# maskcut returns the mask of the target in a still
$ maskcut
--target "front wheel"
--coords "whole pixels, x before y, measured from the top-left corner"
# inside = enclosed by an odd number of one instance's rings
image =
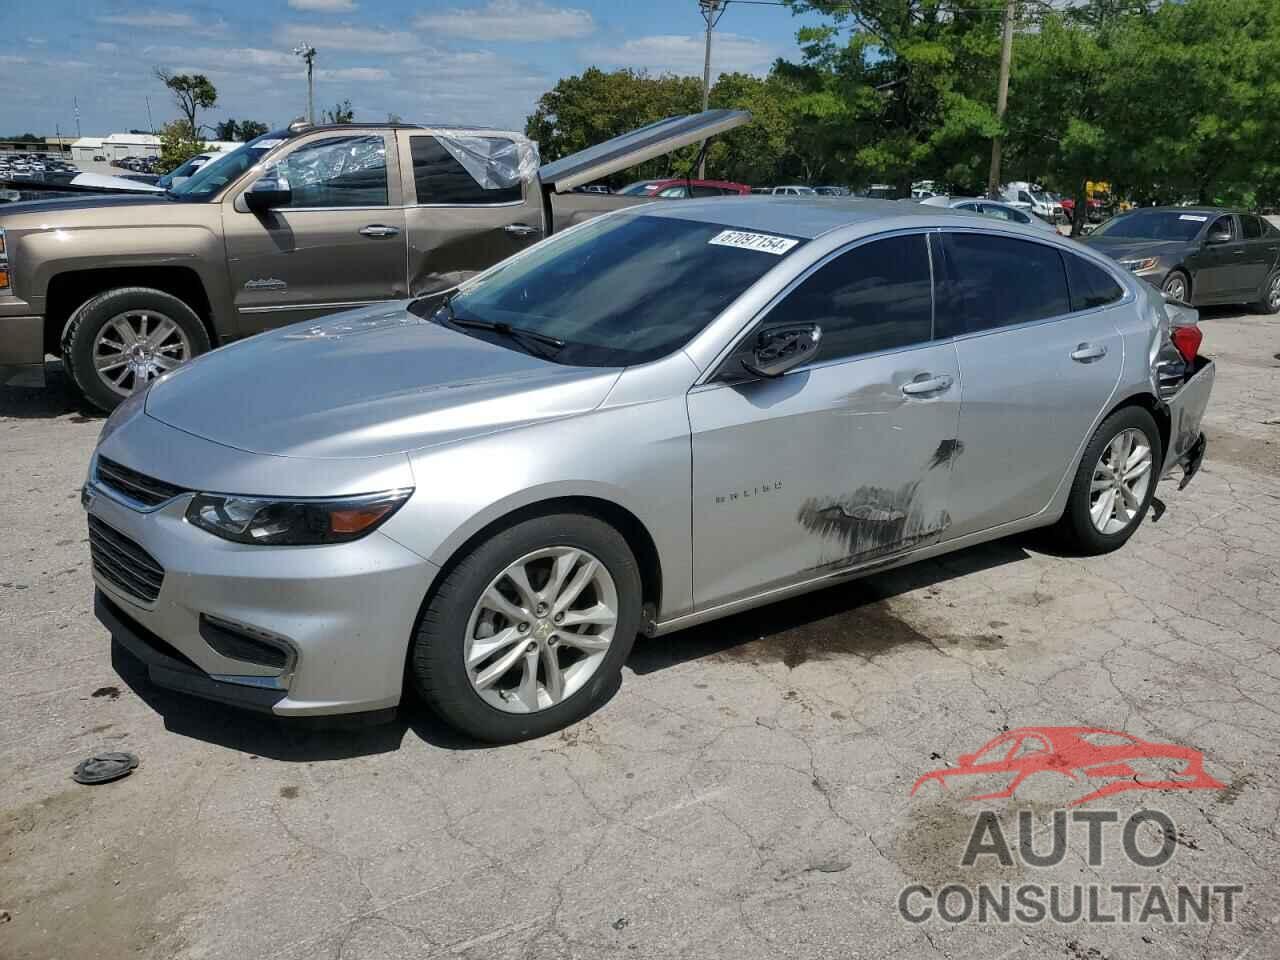
[[[593,710],[610,692],[632,647],[641,617],[641,582],[634,557],[621,533],[600,519],[587,515],[555,514],[522,521],[473,547],[450,571],[428,602],[410,652],[409,669],[418,693],[446,722],[479,740],[509,742],[543,735],[568,725]]]
[[[63,337],[63,360],[73,381],[88,400],[107,412],[155,379],[211,348],[209,338],[201,319],[185,302],[170,294],[152,288],[132,287],[109,290],[90,299],[74,313]]]
[[[1162,291],[1179,302],[1190,304],[1190,281],[1186,274],[1179,270],[1174,270],[1168,274],[1162,285]]]
[[[1163,456],[1159,432],[1151,413],[1140,407],[1125,407],[1109,415],[1098,428],[1082,457],[1060,525],[1060,532],[1072,547],[1086,554],[1105,554],[1122,546],[1137,529],[1150,506]]]

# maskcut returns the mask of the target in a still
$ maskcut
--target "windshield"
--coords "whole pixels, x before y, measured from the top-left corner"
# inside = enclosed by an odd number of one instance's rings
[[[277,135],[267,134],[241,146],[232,152],[219,156],[216,161],[207,163],[194,173],[188,180],[168,191],[170,196],[186,201],[208,201],[224,187],[258,162],[266,152],[282,142],[282,138]]]
[[[1128,213],[1116,217],[1094,230],[1093,235],[1117,238],[1188,241],[1195,238],[1210,217],[1206,214],[1148,210]]]
[[[564,364],[592,366],[622,366],[653,361],[679,349],[801,242],[791,238],[731,230],[720,224],[652,216],[605,217],[545,243],[497,268],[482,280],[463,287],[435,316],[436,321],[448,325],[451,314],[456,320],[500,324],[556,338],[566,344],[549,358]],[[464,332],[508,346],[513,340],[470,327]]]

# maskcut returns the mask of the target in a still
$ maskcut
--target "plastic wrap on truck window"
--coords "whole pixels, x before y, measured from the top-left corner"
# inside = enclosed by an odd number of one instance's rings
[[[541,165],[537,144],[522,137],[507,135],[484,135],[460,134],[437,130],[430,131],[437,140],[467,171],[484,190],[496,190],[510,188],[534,177]]]

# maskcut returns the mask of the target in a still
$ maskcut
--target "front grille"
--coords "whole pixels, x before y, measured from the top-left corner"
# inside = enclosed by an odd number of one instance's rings
[[[92,565],[95,573],[125,593],[147,602],[155,601],[162,586],[165,574],[163,567],[137,543],[91,514],[88,521]]]
[[[100,455],[97,462],[97,481],[132,500],[149,507],[156,506],[187,491],[180,487],[148,476]]]

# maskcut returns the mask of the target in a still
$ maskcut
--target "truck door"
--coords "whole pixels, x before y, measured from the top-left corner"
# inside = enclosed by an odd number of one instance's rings
[[[406,207],[408,278],[411,297],[447,289],[540,240],[544,235],[541,194],[533,167],[537,157],[528,141],[498,132],[476,132],[400,130],[399,143]],[[527,156],[533,157],[529,164],[521,161]]]
[[[305,137],[265,169],[263,177],[289,186],[292,198],[282,206],[261,213],[249,212],[242,195],[251,183],[232,191],[224,201],[223,218],[228,266],[239,334],[243,335],[382,300],[403,299],[406,295],[404,217],[392,133],[354,128],[351,132],[326,131]]]

